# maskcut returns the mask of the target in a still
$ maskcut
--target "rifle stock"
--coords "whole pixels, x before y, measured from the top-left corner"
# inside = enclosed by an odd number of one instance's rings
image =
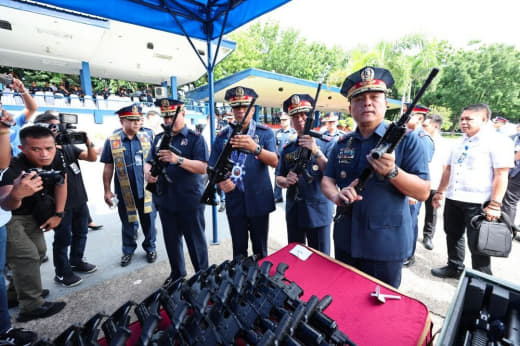
[[[250,103],[242,120],[238,123],[234,125],[229,125],[233,127],[233,130],[217,160],[214,167],[208,166],[207,170],[208,176],[208,182],[201,198],[201,203],[212,205],[218,205],[215,197],[216,189],[216,184],[228,179],[234,163],[230,158],[233,151],[234,150],[231,144],[231,139],[242,132],[242,128],[250,112],[256,101],[254,97],[251,103]]]
[[[385,153],[392,153],[398,144],[406,134],[406,128],[405,126],[409,119],[412,111],[439,71],[437,68],[433,68],[425,82],[414,98],[413,101],[404,114],[395,122],[391,123],[385,133],[371,153],[372,158],[377,159],[381,157]],[[364,190],[365,184],[372,175],[373,172],[371,166],[366,166],[360,175],[358,183],[355,188],[356,192],[359,194]],[[338,222],[342,220],[345,215],[350,211],[352,204],[344,202],[344,205],[338,206],[334,218],[334,222]]]

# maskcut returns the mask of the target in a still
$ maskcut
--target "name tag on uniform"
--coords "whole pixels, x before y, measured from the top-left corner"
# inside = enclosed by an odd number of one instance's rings
[[[77,162],[72,162],[74,163],[69,164],[69,166],[74,174],[76,174],[76,175],[81,173],[79,166],[75,163]]]
[[[135,165],[138,166],[142,166],[143,164],[143,160],[142,155],[143,155],[142,151],[138,151],[137,153],[136,151],[135,158]]]

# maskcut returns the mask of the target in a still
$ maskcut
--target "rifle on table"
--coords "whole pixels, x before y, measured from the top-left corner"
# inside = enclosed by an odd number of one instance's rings
[[[299,146],[295,160],[296,162],[295,166],[292,171],[298,175],[298,176],[302,175],[306,182],[310,185],[313,181],[313,176],[309,170],[308,166],[310,162],[312,153],[310,149]],[[322,85],[322,83],[319,83],[314,100],[314,104],[312,109],[307,114],[306,122],[304,126],[303,135],[311,135],[316,138],[316,132],[312,130],[314,123],[314,113],[316,108],[317,102]],[[287,192],[288,196],[294,196],[294,200],[301,200],[299,192],[298,182],[290,186],[289,185]]]
[[[217,160],[214,166],[215,167],[207,166],[208,182],[201,198],[201,203],[212,205],[218,205],[217,201],[215,197],[216,191],[216,184],[217,184],[229,178],[234,162],[230,159],[231,153],[235,150],[231,144],[231,139],[242,132],[242,128],[250,112],[256,101],[254,97],[242,120],[236,124],[229,124],[233,129],[233,130]]]
[[[404,114],[399,118],[397,122],[392,122],[384,134],[371,153],[372,158],[378,159],[385,153],[392,153],[395,148],[406,134],[406,124],[410,118],[412,112],[416,105],[439,71],[437,68],[433,68],[425,82]],[[359,194],[364,190],[365,184],[372,175],[373,171],[371,166],[369,165],[360,173],[359,181],[355,188],[356,192]],[[333,222],[339,222],[351,209],[352,203],[343,202],[343,205],[337,207]]]
[[[156,154],[157,154],[159,150],[169,150],[173,152],[177,155],[181,155],[182,153],[180,150],[170,145],[173,138],[173,126],[174,126],[179,113],[181,109],[181,106],[178,106],[174,114],[171,125],[160,124],[164,131]],[[172,183],[172,181],[168,176],[166,170],[169,165],[169,162],[160,161],[158,157],[156,157],[150,162],[151,166],[150,172],[151,176],[156,177],[162,174],[162,175],[168,183]],[[147,183],[146,189],[151,192],[158,195],[162,194],[162,192],[157,190],[157,183]]]

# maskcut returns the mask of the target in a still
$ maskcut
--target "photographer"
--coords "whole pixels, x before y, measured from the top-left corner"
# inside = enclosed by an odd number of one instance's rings
[[[42,124],[49,125],[56,138],[58,151],[62,151],[67,169],[67,201],[65,207],[65,212],[61,224],[55,228],[53,248],[53,260],[55,268],[55,281],[67,287],[77,286],[83,280],[73,272],[92,273],[98,268],[94,265],[83,261],[87,238],[89,213],[87,205],[87,195],[82,177],[78,159],[93,162],[98,158],[93,144],[85,133],[85,143],[88,150],[83,150],[72,144],[65,144],[61,141],[67,143],[74,142],[69,136],[81,137],[78,132],[70,132],[66,129],[71,125],[61,124],[56,111],[47,111],[34,119],[35,124]],[[70,258],[68,249],[70,245]]]
[[[33,332],[24,330],[21,328],[12,328],[10,317],[8,310],[7,292],[3,275],[4,271],[6,254],[6,243],[7,231],[5,225],[11,217],[11,213],[0,208],[0,345],[6,344],[23,345],[29,344],[33,342],[37,339],[37,335]],[[5,125],[12,122],[12,116],[4,110],[0,112],[0,181],[9,166],[11,156],[10,141],[10,136],[9,126]]]
[[[3,209],[12,211],[12,218],[7,224],[7,234],[6,257],[12,272],[14,286],[16,290],[20,311],[16,321],[24,322],[39,318],[49,317],[61,311],[65,307],[65,302],[46,302],[42,297],[42,286],[40,268],[40,256],[46,252],[46,245],[43,232],[47,230],[56,228],[62,220],[67,194],[67,185],[64,177],[65,167],[62,156],[56,154],[56,146],[53,134],[49,129],[39,126],[29,126],[20,131],[21,148],[22,153],[11,159],[10,167],[4,174],[0,183],[0,205]]]

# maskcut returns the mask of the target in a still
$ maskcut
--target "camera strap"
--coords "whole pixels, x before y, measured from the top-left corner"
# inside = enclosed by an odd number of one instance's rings
[[[125,148],[122,144],[121,134],[119,132],[109,137],[114,165],[119,182],[123,199],[127,213],[129,222],[138,222],[138,214],[133,195],[128,175],[127,166],[124,157],[124,152]],[[151,146],[150,141],[147,135],[143,133],[137,133],[137,136],[140,142],[143,153],[143,157],[147,157]],[[152,212],[152,194],[148,191],[144,190],[144,213],[148,213]],[[142,168],[144,171],[144,164]]]

